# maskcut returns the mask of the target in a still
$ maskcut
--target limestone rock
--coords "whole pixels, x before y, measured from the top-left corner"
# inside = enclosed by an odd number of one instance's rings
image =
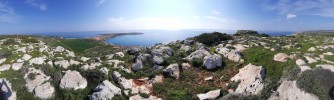
[[[65,72],[65,74],[61,80],[60,85],[61,88],[64,89],[72,89],[76,90],[79,89],[83,89],[87,87],[87,80],[83,77],[81,76],[79,72],[75,71],[74,71],[69,70]]]
[[[112,98],[116,95],[121,95],[121,89],[117,87],[107,80],[105,80],[94,89],[94,93],[93,94],[89,96],[90,100],[112,100]]]
[[[220,91],[222,90],[219,89],[217,90],[213,90],[206,93],[201,94],[197,94],[197,97],[201,100],[209,100],[207,99],[211,100],[216,99],[219,95],[220,97]]]
[[[221,54],[225,57],[232,61],[242,63],[245,61],[243,60],[240,52],[235,50],[226,48],[225,47],[223,48],[217,48],[216,51],[217,52]]]
[[[81,63],[72,59],[69,61],[70,66],[71,65],[79,65]]]
[[[179,50],[181,51],[188,52],[192,50],[192,48],[188,45],[182,45],[180,49]]]
[[[285,62],[289,59],[289,55],[288,55],[284,53],[279,53],[273,56],[275,57],[273,59],[274,61]]]
[[[189,69],[190,69],[191,65],[188,63],[182,63],[182,69],[186,70]]]
[[[0,72],[3,71],[9,70],[11,66],[10,64],[6,64],[1,66],[0,67]]]
[[[316,51],[316,48],[315,47],[311,47],[307,50],[310,51]]]
[[[166,75],[173,77],[177,79],[179,78],[180,71],[179,66],[178,64],[172,64],[170,65],[166,68],[163,70],[163,73]]]
[[[88,61],[90,58],[85,57],[81,57],[81,59],[80,60],[84,62]]]
[[[205,56],[204,59],[203,63],[206,69],[210,69],[208,70],[214,69],[218,67],[221,67],[222,65],[222,59],[220,55],[215,54],[213,55]]]
[[[29,60],[29,65],[37,64],[38,65],[44,64],[45,58],[41,57],[36,57],[38,58],[33,58]]]
[[[133,64],[132,69],[134,71],[138,71],[142,69],[143,67],[142,61],[138,59],[137,58],[136,63]]]
[[[247,49],[246,47],[241,44],[237,44],[232,46],[234,47],[236,51],[238,51],[242,52]]]
[[[47,82],[43,84],[38,86],[34,89],[35,96],[39,97],[41,99],[47,99],[53,97],[53,96],[55,92],[55,88],[49,83],[51,82]]]
[[[206,56],[212,55],[207,51],[205,50],[196,50],[196,51],[192,53],[185,58],[183,58],[189,61],[190,61],[195,58],[200,59],[202,59]]]
[[[273,93],[270,97],[269,100],[318,100],[318,99],[315,95],[307,93],[306,92],[302,90],[297,87],[296,81],[283,81],[283,83],[278,87],[277,92],[278,92],[277,94]]]
[[[53,63],[57,66],[64,67],[62,68],[67,69],[70,65],[70,63],[66,60],[60,60],[62,61],[57,61]]]
[[[264,87],[263,82],[265,75],[265,71],[263,67],[261,66],[257,66],[250,64],[249,64],[244,67],[240,69],[239,68],[239,73],[235,75],[235,76],[231,78],[231,81],[240,81],[239,85],[234,92],[241,93],[248,95],[254,95],[258,94],[262,91],[263,87]]]
[[[14,70],[18,70],[22,68],[23,64],[24,63],[13,63],[12,66],[13,71]]]
[[[0,58],[0,64],[4,63],[6,60],[6,58],[2,58],[1,60]]]
[[[162,100],[162,99],[155,96],[150,95],[149,98],[145,98],[141,96],[139,94],[129,97],[129,100]]]
[[[306,62],[304,60],[300,59],[298,59],[297,61],[296,59],[296,63],[299,67],[300,66],[306,65]]]
[[[33,92],[36,87],[41,85],[46,81],[50,80],[51,77],[50,76],[46,76],[40,69],[30,68],[28,68],[28,72],[24,75],[24,78],[26,82],[26,85],[25,85],[28,90],[28,92]]]
[[[114,54],[119,57],[124,57],[124,53],[122,52],[118,52]]]
[[[158,56],[153,56],[153,63],[156,64],[160,65],[164,63],[164,59],[162,57]]]
[[[308,56],[304,56],[307,61],[309,64],[314,63],[318,62],[317,61],[317,60]]]
[[[33,57],[28,54],[24,54],[22,58],[23,60],[27,61]]]
[[[102,69],[101,67],[99,71],[107,75],[108,75],[109,69],[105,67],[102,67]]]

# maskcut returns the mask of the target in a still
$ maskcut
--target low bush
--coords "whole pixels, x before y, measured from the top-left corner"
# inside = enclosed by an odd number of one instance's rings
[[[230,40],[234,39],[232,38],[233,37],[225,33],[215,32],[211,33],[204,33],[198,36],[194,37],[195,40],[206,45],[210,46],[219,44],[221,41]]]
[[[333,86],[334,80],[334,72],[332,72],[332,71],[320,68],[316,68],[313,70],[309,70],[305,71],[300,75],[302,76],[297,79],[297,86],[303,90],[309,93],[315,94],[320,100],[327,100],[334,99],[330,97],[333,95],[333,91],[331,91],[334,85]]]

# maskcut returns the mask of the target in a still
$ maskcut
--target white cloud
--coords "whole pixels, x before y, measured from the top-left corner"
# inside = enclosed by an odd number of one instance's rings
[[[227,19],[211,16],[167,16],[163,17],[151,17],[137,18],[129,19],[122,17],[112,17],[106,20],[107,23],[103,23],[99,25],[97,26],[99,27],[93,26],[97,29],[107,30],[111,30],[115,29],[118,30],[145,30],[156,29],[161,30],[159,29],[166,30],[172,30],[193,29],[232,29],[238,27],[238,26],[235,20],[231,19]]]
[[[5,3],[1,1],[0,2],[0,22],[4,22],[9,23],[15,22],[17,21],[19,16],[17,15],[14,9],[9,6]]]
[[[221,12],[220,12],[216,10],[212,11],[212,13],[217,15],[221,15]]]
[[[300,15],[302,14],[307,15],[315,15],[325,17],[334,17],[334,0],[278,0],[276,3],[272,4],[266,4],[265,8],[271,10],[275,10],[279,12],[281,14],[287,14],[290,12],[296,13]]]
[[[97,5],[96,3],[96,7],[98,7],[106,1],[107,0],[98,0]]]
[[[298,16],[294,14],[289,14],[291,13],[287,14],[287,17],[285,18],[289,19],[296,18]]]
[[[213,16],[206,16],[206,18],[213,20],[222,22],[227,23],[236,23],[237,21],[233,19],[225,18]]]
[[[48,9],[47,5],[42,1],[44,0],[26,0],[26,4],[27,3],[32,6],[41,9],[39,10],[46,11]]]

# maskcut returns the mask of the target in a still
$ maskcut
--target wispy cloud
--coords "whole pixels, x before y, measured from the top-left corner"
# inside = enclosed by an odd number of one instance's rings
[[[308,15],[315,15],[325,17],[334,17],[334,0],[277,0],[279,1],[269,4],[267,4],[266,8],[269,9],[278,11],[281,14],[287,14],[291,12],[294,13]]]
[[[287,14],[287,17],[285,18],[289,19],[296,18],[298,16],[294,14],[289,14],[291,13]]]
[[[13,8],[12,8],[5,3],[1,1],[0,2],[0,22],[11,23],[16,22],[18,18],[18,16]]]
[[[44,3],[43,0],[26,0],[26,4],[27,3],[32,6],[38,8],[43,11],[46,11],[48,9],[47,4]]]
[[[232,19],[225,18],[213,16],[206,16],[206,18],[213,20],[222,22],[227,23],[236,23],[236,20]]]
[[[213,10],[212,13],[217,15],[221,15],[221,12],[217,11],[218,10]]]
[[[106,0],[98,0],[97,5],[96,3],[96,7],[98,7],[103,4]]]

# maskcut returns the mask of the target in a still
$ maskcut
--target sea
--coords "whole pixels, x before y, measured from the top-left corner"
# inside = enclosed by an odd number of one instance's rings
[[[21,33],[19,34],[35,35],[48,36],[52,36],[68,38],[88,38],[100,35],[100,34],[111,33],[117,33],[136,32],[143,33],[145,34],[137,35],[126,35],[120,36],[113,38],[107,39],[106,42],[110,44],[126,46],[152,46],[158,43],[168,43],[173,41],[182,40],[199,35],[203,33],[212,32],[217,31],[218,32],[230,34],[234,34],[237,30],[179,30],[175,31],[165,30],[130,30],[126,31],[122,30],[120,31],[95,31],[75,32],[53,32],[33,33]],[[275,36],[290,35],[294,33],[295,32],[283,31],[259,31],[259,33],[265,33],[271,36]]]

